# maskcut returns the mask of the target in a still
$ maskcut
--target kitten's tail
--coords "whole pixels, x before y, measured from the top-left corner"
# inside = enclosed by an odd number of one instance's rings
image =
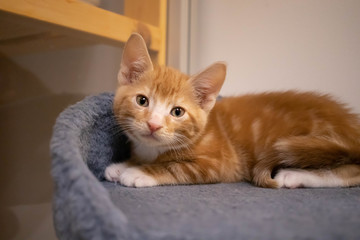
[[[360,148],[356,148],[352,146],[348,146],[340,142],[331,141],[327,139],[317,138],[293,137],[291,139],[280,141],[274,145],[280,160],[280,165],[284,165],[285,167],[306,168],[333,168],[341,165],[350,164],[360,164]]]

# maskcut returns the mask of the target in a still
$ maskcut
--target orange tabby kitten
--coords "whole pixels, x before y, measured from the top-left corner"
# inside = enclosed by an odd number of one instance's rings
[[[120,125],[132,143],[132,157],[129,161],[110,165],[105,171],[106,180],[119,182],[123,185],[134,187],[146,187],[171,184],[193,184],[247,181],[261,187],[279,188],[316,187],[342,187],[360,185],[360,123],[358,117],[327,96],[314,93],[280,92],[247,95],[239,97],[228,97],[216,102],[216,98],[225,79],[226,67],[223,63],[215,63],[200,73],[190,77],[171,68],[152,65],[145,43],[140,35],[132,34],[125,47],[118,77],[119,84],[114,101],[114,113]]]

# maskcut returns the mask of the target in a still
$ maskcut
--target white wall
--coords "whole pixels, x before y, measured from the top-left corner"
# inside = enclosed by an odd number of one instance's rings
[[[264,0],[192,0],[192,23],[190,72],[194,73],[215,61],[226,61],[228,65],[228,76],[221,94],[228,95],[250,92],[293,89],[308,90],[314,90],[332,93],[342,100],[349,103],[358,113],[360,110],[360,1],[356,0]]]

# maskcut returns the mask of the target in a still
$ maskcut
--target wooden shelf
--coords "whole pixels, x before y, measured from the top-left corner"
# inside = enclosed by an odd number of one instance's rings
[[[122,47],[132,32],[144,32],[147,43],[150,50],[155,53],[157,61],[161,64],[165,64],[166,22],[166,0],[128,0],[124,2],[125,14],[121,15],[101,9],[97,7],[75,0],[0,0],[0,52],[9,55],[15,55],[32,53],[99,43]]]

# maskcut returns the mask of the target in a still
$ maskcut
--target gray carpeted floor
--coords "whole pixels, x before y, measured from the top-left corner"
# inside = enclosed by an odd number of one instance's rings
[[[246,183],[204,185],[182,186],[167,186],[137,189],[123,187],[113,183],[103,182],[103,186],[110,192],[110,196],[113,201],[126,215],[130,224],[134,224],[142,237],[154,239],[158,238],[165,239],[296,239],[360,239],[360,188],[304,189],[283,189],[279,190],[258,188]]]

